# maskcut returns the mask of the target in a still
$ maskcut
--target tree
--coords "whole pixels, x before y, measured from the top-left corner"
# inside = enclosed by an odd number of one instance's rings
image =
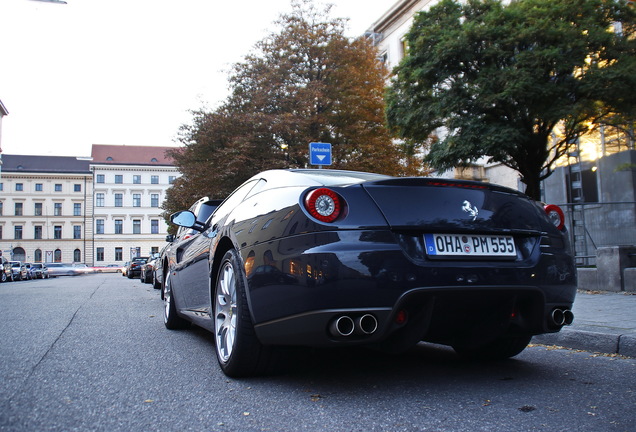
[[[246,56],[243,61],[234,65],[229,76],[230,94],[226,101],[212,113],[195,111],[193,124],[182,127],[180,140],[185,146],[171,154],[183,175],[169,196],[164,208],[171,209],[182,201],[193,202],[195,197],[186,191],[192,190],[214,197],[222,198],[253,174],[265,169],[307,166],[309,142],[327,142],[332,144],[332,168],[365,170],[391,174],[408,173],[410,159],[392,141],[384,124],[384,90],[387,71],[377,59],[376,49],[365,38],[349,39],[344,34],[346,20],[328,18],[330,5],[320,12],[309,0],[292,1],[292,12],[281,16],[276,23],[279,29],[256,44],[255,51]]]
[[[419,13],[407,37],[408,54],[396,69],[396,74],[387,93],[387,116],[389,127],[396,136],[424,142],[439,130],[440,140],[432,144],[426,159],[434,168],[442,170],[465,165],[484,157],[493,162],[499,162],[519,172],[521,179],[526,185],[526,193],[536,199],[540,199],[540,181],[551,174],[554,161],[571,151],[578,137],[589,132],[589,124],[599,124],[618,115],[635,118],[636,106],[636,67],[635,12],[624,1],[604,0],[516,0],[505,6],[495,0],[470,0],[464,4],[451,0],[443,0],[428,11]],[[551,133],[558,124],[565,132],[556,140]]]

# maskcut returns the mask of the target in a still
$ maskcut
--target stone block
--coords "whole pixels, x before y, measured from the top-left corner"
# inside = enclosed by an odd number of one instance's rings
[[[636,267],[636,246],[613,246],[609,247],[599,247],[596,252],[597,257],[596,262],[598,271],[597,276],[599,290],[612,291],[618,292],[625,291],[623,280],[623,272],[625,268],[632,267]]]
[[[578,289],[585,290],[594,291],[599,290],[597,279],[597,268],[577,268]]]
[[[625,268],[623,273],[623,277],[624,291],[629,292],[636,292],[636,267],[631,268]]]

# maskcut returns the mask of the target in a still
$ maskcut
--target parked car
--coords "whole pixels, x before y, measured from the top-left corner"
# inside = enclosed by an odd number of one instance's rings
[[[85,269],[69,263],[47,263],[48,268],[50,277],[65,276],[74,276],[86,274]]]
[[[24,264],[27,272],[27,276],[26,279],[28,280],[35,279],[34,274],[34,268],[32,267],[32,263],[26,262]]]
[[[4,257],[0,256],[0,283],[6,282],[8,281],[7,270],[5,269],[10,268],[10,264],[8,262]]]
[[[144,283],[152,283],[153,279],[155,264],[160,254],[156,253],[148,257],[141,267],[140,274],[140,280]]]
[[[462,357],[497,360],[514,356],[524,350],[533,335],[558,331],[573,320],[571,308],[576,292],[576,270],[564,225],[563,213],[557,206],[539,204],[520,192],[493,184],[438,178],[398,178],[375,174],[330,170],[299,170],[271,170],[254,176],[233,192],[202,227],[190,210],[171,215],[173,224],[198,231],[194,236],[174,243],[167,251],[166,278],[162,292],[165,326],[172,330],[194,323],[214,333],[216,357],[223,372],[231,377],[266,373],[275,365],[280,346],[343,347],[363,345],[400,353],[421,341],[450,345]]]
[[[105,266],[95,266],[91,267],[93,273],[117,273],[121,271],[121,266],[116,264],[109,264]]]
[[[9,266],[5,266],[6,277],[12,281],[19,281],[28,279],[28,272],[26,267],[23,262],[19,261],[9,261]]]
[[[40,263],[34,263],[31,265],[32,277],[34,279],[38,278],[43,279],[48,279],[49,277],[49,272],[48,268],[46,264]]]
[[[131,260],[127,268],[126,272],[126,276],[130,279],[134,277],[139,277],[141,273],[141,267],[146,261],[149,257],[136,257]]]

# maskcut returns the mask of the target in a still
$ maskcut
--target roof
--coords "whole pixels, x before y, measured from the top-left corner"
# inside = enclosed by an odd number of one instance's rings
[[[20,155],[2,154],[2,172],[8,172],[51,173],[66,173],[87,174],[91,173],[89,165],[92,162],[86,158],[81,158],[70,156],[48,156]]]
[[[92,164],[113,164],[118,165],[125,164],[144,165],[173,166],[174,162],[172,158],[167,157],[165,154],[167,150],[171,150],[178,149],[178,147],[150,146],[107,145],[92,144]]]

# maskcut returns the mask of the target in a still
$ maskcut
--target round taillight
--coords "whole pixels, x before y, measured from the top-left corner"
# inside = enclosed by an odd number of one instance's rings
[[[337,193],[327,188],[319,188],[308,193],[305,199],[305,206],[308,212],[315,218],[320,221],[330,223],[337,219],[341,212],[342,208],[342,199]]]
[[[561,208],[555,205],[552,204],[544,206],[544,209],[550,220],[557,229],[562,230],[565,224],[565,218],[564,213]]]

